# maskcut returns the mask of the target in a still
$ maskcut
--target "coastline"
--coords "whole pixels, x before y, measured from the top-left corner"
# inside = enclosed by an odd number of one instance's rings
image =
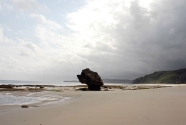
[[[121,125],[126,124],[135,125],[144,124],[159,125],[163,125],[167,124],[172,125],[178,124],[180,125],[185,124],[186,121],[184,117],[186,114],[185,108],[186,100],[185,96],[186,94],[186,85],[171,85],[174,87],[165,87],[153,89],[139,89],[134,91],[132,90],[124,90],[117,88],[113,88],[108,91],[81,91],[76,87],[63,87],[51,88],[54,89],[47,92],[47,93],[56,95],[64,97],[70,97],[71,99],[60,102],[45,105],[41,105],[37,107],[33,107],[25,109],[20,107],[20,105],[4,106],[0,106],[0,119],[2,125],[12,125],[10,124],[19,125],[41,125],[58,125],[62,124],[69,125],[95,125],[95,124],[99,125],[103,124],[108,125]],[[24,92],[18,91],[15,92],[19,94]],[[57,91],[57,89],[61,89],[63,91]]]

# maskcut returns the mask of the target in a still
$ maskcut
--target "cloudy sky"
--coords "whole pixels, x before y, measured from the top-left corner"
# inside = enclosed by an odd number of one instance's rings
[[[76,79],[76,75],[81,73],[81,69],[88,68],[99,73],[102,78],[133,79],[155,71],[177,69],[186,67],[186,0],[0,0],[0,79],[31,80],[37,80],[60,81],[68,79]]]

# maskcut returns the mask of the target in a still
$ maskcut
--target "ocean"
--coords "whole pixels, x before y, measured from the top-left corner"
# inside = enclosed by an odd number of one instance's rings
[[[5,105],[15,105],[32,104],[41,102],[45,101],[43,102],[47,101],[48,102],[43,104],[49,104],[57,102],[63,102],[71,98],[67,97],[60,96],[46,92],[32,92],[28,93],[21,95],[23,94],[18,94],[18,95],[13,92],[9,91],[5,91],[0,93],[0,106]],[[17,85],[47,85],[64,86],[68,86],[81,85],[81,83],[75,82],[48,82],[34,81],[30,81],[12,80],[0,80],[0,85],[10,85],[8,84]]]
[[[5,105],[16,105],[31,104],[41,102],[46,100],[50,100],[49,104],[50,103],[57,102],[62,101],[62,102],[68,99],[71,99],[68,97],[63,97],[61,96],[48,94],[47,92],[42,92],[32,93],[34,92],[29,93],[26,95],[16,95],[10,91],[6,91],[8,92],[1,92],[0,95],[0,106]],[[33,81],[29,81],[11,80],[0,80],[0,85],[10,85],[8,84],[17,85],[49,85],[62,86],[66,86],[83,85],[79,82],[47,82]],[[122,83],[103,83],[106,85],[112,84],[113,85],[118,85]],[[126,83],[125,85],[127,85]]]
[[[48,85],[63,86],[71,86],[78,85],[82,85],[82,83],[78,82],[63,82],[65,81],[57,82],[50,82],[36,81],[28,81],[14,80],[0,80],[0,85],[6,84],[5,85],[11,84],[16,85]],[[107,85],[110,84],[115,85],[119,85],[123,84],[121,85],[126,84],[124,85],[128,84],[132,84],[130,83],[120,83],[122,82],[118,83],[114,83],[112,82],[110,83],[107,82],[103,84]]]
[[[77,85],[81,85],[81,83],[77,82],[62,82],[64,81],[60,82],[50,82],[36,81],[28,81],[14,80],[0,80],[0,85],[6,84],[5,85],[11,84],[16,85],[48,85],[63,86],[70,86]]]
[[[0,93],[0,106],[5,105],[16,105],[31,104],[43,102],[46,102],[41,105],[43,105],[59,102],[64,102],[66,100],[70,99],[70,97],[65,97],[53,94],[50,94],[47,92],[28,93],[23,95],[18,95],[14,93],[8,92],[2,92],[4,93]]]

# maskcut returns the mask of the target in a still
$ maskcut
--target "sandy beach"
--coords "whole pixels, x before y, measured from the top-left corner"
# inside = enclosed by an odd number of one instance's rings
[[[173,86],[175,87],[170,87],[151,89],[129,90],[97,91],[75,91],[72,89],[65,89],[61,92],[56,92],[52,91],[48,92],[54,94],[65,97],[69,97],[71,98],[63,102],[59,102],[47,105],[41,105],[37,107],[23,108],[19,105],[11,106],[0,106],[0,124],[3,125],[63,125],[61,124],[68,125],[185,125],[186,121],[185,117],[186,115],[186,86]]]

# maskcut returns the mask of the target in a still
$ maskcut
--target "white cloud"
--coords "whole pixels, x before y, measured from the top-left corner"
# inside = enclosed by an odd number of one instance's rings
[[[14,7],[8,3],[7,3],[4,1],[0,1],[0,11],[3,15],[6,9],[6,11],[10,11],[13,10]]]
[[[35,0],[11,0],[12,2],[18,10],[25,11],[27,11],[36,12],[36,11],[44,9],[44,10],[47,9],[48,9],[46,5],[41,5]]]
[[[4,36],[3,29],[0,25],[0,45],[8,45],[12,43],[14,42],[10,39]]]
[[[0,44],[0,57],[1,62],[0,63],[1,67],[0,72],[1,76],[7,79],[24,79],[47,80],[56,80],[70,78],[75,77],[77,72],[85,66],[85,65],[90,67],[98,65],[97,64],[82,57],[77,54],[85,51],[78,48],[82,48],[73,36],[69,37],[65,36],[49,28],[42,24],[38,24],[35,30],[36,36],[39,38],[40,42],[36,44],[32,41],[29,41],[18,38],[14,41],[7,37],[3,33],[2,29],[0,33],[1,43],[3,40],[3,44]],[[11,44],[5,45],[4,42],[5,39],[12,42]],[[7,76],[5,75],[10,74]]]
[[[129,2],[126,0],[105,0],[101,1],[97,0],[88,0],[86,5],[84,6],[76,12],[68,14],[68,18],[70,22],[68,26],[77,33],[77,36],[81,38],[91,49],[89,55],[83,54],[85,58],[98,64],[102,69],[98,68],[103,71],[108,68],[110,73],[115,74],[111,72],[117,71],[116,74],[122,74],[127,76],[127,73],[133,72],[136,68],[136,74],[139,70],[138,74],[148,73],[158,70],[169,69],[173,69],[186,66],[182,62],[182,65],[173,65],[174,60],[179,60],[186,63],[185,56],[181,53],[185,53],[185,49],[183,49],[183,46],[186,46],[185,42],[183,42],[186,37],[182,35],[186,32],[181,26],[185,27],[184,19],[186,18],[183,13],[185,9],[183,7],[186,3],[182,0],[176,1],[178,2],[165,0],[161,1],[156,1],[134,0]],[[118,57],[115,55],[119,55]]]
[[[24,79],[28,78],[26,76],[30,74],[31,74],[32,78],[34,74],[42,69],[44,68],[42,67],[46,67],[47,64],[45,64],[46,59],[44,58],[42,50],[35,44],[31,42],[25,41],[21,39],[14,41],[3,34],[3,30],[1,27],[0,32],[0,66],[1,64],[0,73],[2,77],[2,78],[13,79],[23,79],[20,77],[24,76],[26,78],[22,78]]]
[[[171,0],[158,0],[154,1],[138,0],[87,0],[84,6],[81,7],[78,11],[67,14],[68,24],[68,34],[65,28],[50,17],[50,18],[45,15],[37,14],[37,13],[28,15],[32,18],[37,20],[34,31],[35,38],[28,40],[18,38],[14,41],[6,36],[5,37],[4,28],[0,28],[0,75],[6,74],[6,73],[15,78],[20,78],[23,74],[25,79],[30,78],[49,80],[61,80],[64,78],[68,78],[75,79],[77,74],[84,68],[88,67],[93,70],[98,72],[103,78],[134,78],[154,71],[181,68],[186,67],[186,44],[185,40],[186,28],[186,23],[185,8],[186,2],[182,0],[175,1]],[[30,2],[36,3],[31,6],[32,9],[37,9],[37,3],[35,0],[24,1],[18,0],[20,1],[13,1],[18,3],[27,4]]]
[[[46,25],[44,26],[47,26],[51,28],[52,29],[59,29],[63,27],[59,24],[53,21],[46,19],[45,16],[44,16],[40,14],[30,14],[30,17],[35,18],[41,23]]]

